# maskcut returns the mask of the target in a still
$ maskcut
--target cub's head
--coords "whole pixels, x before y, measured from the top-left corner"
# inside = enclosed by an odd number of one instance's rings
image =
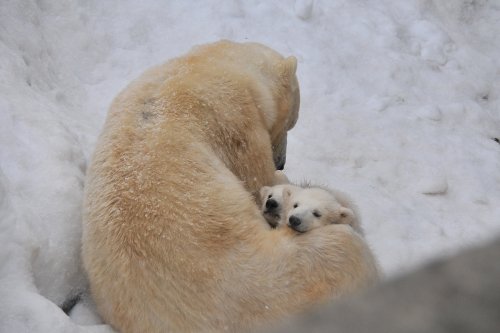
[[[285,220],[289,227],[299,232],[305,232],[315,228],[331,224],[346,224],[350,225],[357,231],[358,223],[354,211],[350,208],[343,206],[330,191],[320,188],[311,187],[313,188],[305,188],[300,191],[291,191],[287,189],[283,190],[284,209],[286,212]]]
[[[269,186],[265,186],[260,189],[261,209],[263,215],[271,227],[275,228],[284,223],[282,218],[284,213],[283,208],[283,198],[284,190],[287,189],[287,191],[293,191],[296,187],[292,185],[286,184],[280,184],[282,185]]]

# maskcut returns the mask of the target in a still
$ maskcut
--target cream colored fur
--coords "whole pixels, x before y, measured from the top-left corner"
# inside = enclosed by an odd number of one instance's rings
[[[283,206],[283,193],[285,189],[290,190],[298,189],[300,188],[290,183],[286,175],[281,171],[277,170],[274,175],[273,186],[263,186],[259,192],[260,195],[261,211],[264,217],[271,227],[275,228],[281,225],[283,221],[282,215],[286,212],[282,212]]]
[[[342,192],[324,187],[313,186],[297,187],[283,187],[282,200],[282,217],[279,225],[287,225],[296,231],[303,232],[309,231],[315,228],[321,227],[332,224],[345,224],[350,226],[361,235],[363,235],[359,213],[356,206],[348,196]],[[299,222],[300,224],[295,225],[292,219]]]
[[[326,226],[298,236],[286,229],[271,230],[261,214],[255,199],[261,186],[272,184],[275,164],[282,164],[285,158],[286,132],[296,123],[299,100],[298,85],[295,76],[296,60],[292,57],[286,59],[267,47],[252,43],[240,44],[224,41],[197,47],[186,55],[149,70],[133,82],[117,96],[111,107],[88,172],[85,192],[83,234],[83,259],[94,300],[103,319],[121,332],[237,332],[273,322],[313,304],[353,291],[373,283],[377,274],[372,254],[361,237],[346,225]]]
[[[332,224],[345,224],[349,225],[357,232],[361,235],[365,235],[361,226],[361,220],[358,208],[349,196],[341,191],[323,186],[315,186],[307,182],[298,185],[292,184],[282,171],[277,170],[274,175],[273,186],[264,186],[260,189],[261,211],[264,217],[271,227],[275,228],[288,226],[297,231],[301,232],[305,232],[315,228]],[[298,226],[291,226],[289,222],[290,216],[295,216],[301,219],[302,223]],[[299,207],[293,207],[296,203]],[[316,217],[314,213],[321,215]],[[275,202],[271,206],[270,202]]]

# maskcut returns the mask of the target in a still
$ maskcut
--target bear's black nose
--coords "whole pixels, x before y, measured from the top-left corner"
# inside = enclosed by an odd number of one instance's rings
[[[269,209],[274,209],[278,207],[278,204],[276,200],[272,199],[268,199],[266,202],[266,208]]]
[[[295,227],[301,224],[301,222],[300,218],[297,217],[293,215],[291,216],[290,216],[289,220],[289,224],[293,227]]]

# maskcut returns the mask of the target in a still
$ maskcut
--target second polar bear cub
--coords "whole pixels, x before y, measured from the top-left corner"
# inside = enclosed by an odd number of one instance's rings
[[[331,224],[345,224],[349,225],[362,236],[363,232],[360,225],[359,214],[355,206],[350,199],[342,192],[324,187],[312,186],[298,187],[292,186],[283,188],[283,217],[282,224],[286,223],[291,228],[299,232],[305,232],[315,228]]]
[[[281,171],[276,171],[276,186],[264,186],[260,191],[262,206],[262,212],[268,223],[274,228],[281,227],[287,225],[291,228],[299,232],[305,232],[315,228],[331,224],[347,224],[360,234],[363,235],[363,231],[361,227],[359,213],[356,206],[347,195],[339,191],[319,186],[312,186],[308,184],[301,186],[291,185],[285,175]]]

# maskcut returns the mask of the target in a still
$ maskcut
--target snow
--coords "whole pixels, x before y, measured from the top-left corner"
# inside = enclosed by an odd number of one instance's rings
[[[101,324],[90,299],[85,298],[87,285],[80,261],[81,205],[85,169],[112,98],[131,80],[148,67],[186,52],[191,46],[224,38],[239,41],[257,41],[268,45],[285,55],[296,55],[299,61],[298,75],[301,86],[301,113],[297,127],[290,132],[286,173],[293,180],[310,180],[349,192],[361,209],[367,240],[378,258],[385,275],[389,277],[411,270],[425,262],[500,235],[500,144],[493,139],[500,137],[500,3],[495,0],[406,0],[341,0],[164,2],[159,0],[127,1],[28,1],[7,0],[0,2],[0,300],[0,332],[112,332],[108,326]],[[58,307],[69,297],[84,292],[84,296],[68,317]]]

